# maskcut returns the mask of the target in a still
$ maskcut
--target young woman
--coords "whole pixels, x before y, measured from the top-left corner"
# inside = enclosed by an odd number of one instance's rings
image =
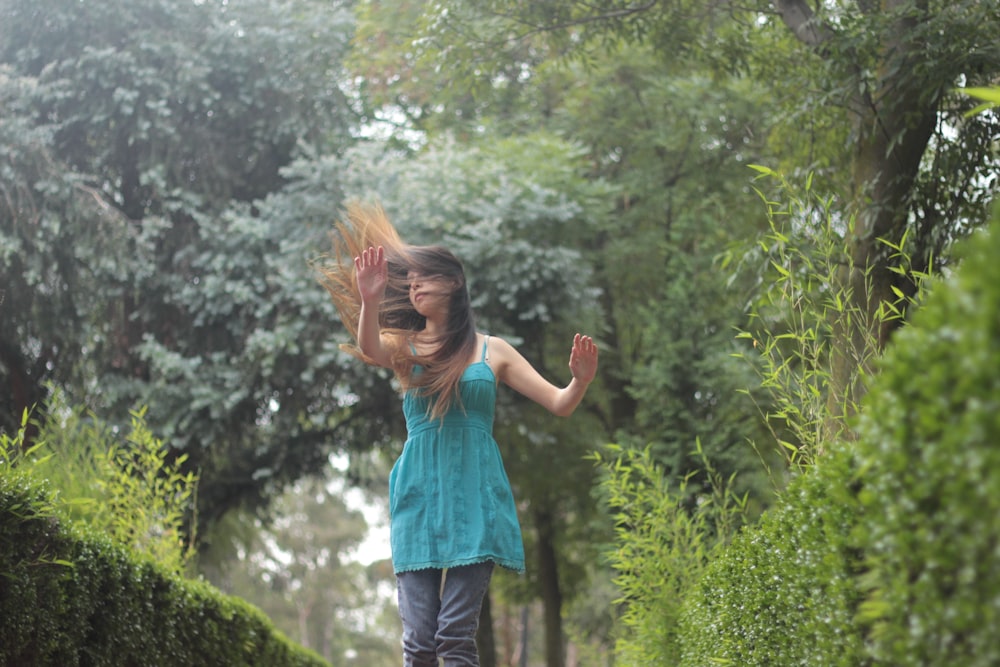
[[[345,324],[358,341],[352,352],[371,364],[392,369],[404,390],[403,405],[408,439],[390,474],[390,539],[403,630],[404,665],[408,667],[438,667],[440,657],[446,667],[479,666],[475,637],[481,605],[495,564],[517,571],[524,571],[523,545],[512,492],[492,431],[497,385],[501,382],[560,416],[569,416],[579,404],[598,368],[598,348],[589,336],[575,335],[568,359],[572,380],[561,388],[544,379],[515,348],[501,338],[476,331],[463,266],[451,252],[441,246],[406,246],[380,208],[355,205],[348,208],[348,223],[340,225],[334,244],[337,262],[323,269],[323,279]]]

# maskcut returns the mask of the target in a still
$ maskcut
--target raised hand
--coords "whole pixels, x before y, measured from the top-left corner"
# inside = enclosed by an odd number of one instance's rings
[[[383,296],[388,282],[388,269],[383,246],[367,248],[354,260],[359,291],[363,302],[380,302]]]
[[[573,377],[579,381],[589,384],[596,374],[598,363],[598,348],[590,336],[583,336],[578,333],[574,337],[570,358],[569,365]]]

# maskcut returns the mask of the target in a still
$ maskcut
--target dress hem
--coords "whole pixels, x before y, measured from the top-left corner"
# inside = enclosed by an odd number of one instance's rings
[[[410,564],[397,567],[394,567],[394,573],[399,574],[407,572],[412,572],[430,569],[444,569],[479,564],[487,562],[492,562],[504,568],[520,574],[525,572],[525,567],[523,563],[498,558],[490,556],[450,560],[446,563],[442,562],[429,562]]]

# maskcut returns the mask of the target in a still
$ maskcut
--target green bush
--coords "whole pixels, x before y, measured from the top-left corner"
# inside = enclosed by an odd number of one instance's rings
[[[977,234],[964,248],[964,259],[954,276],[933,291],[908,328],[899,332],[870,393],[860,425],[859,455],[864,463],[864,486],[859,497],[867,518],[858,536],[866,551],[869,571],[862,583],[867,593],[862,619],[868,624],[872,655],[883,664],[970,667],[1000,664],[1000,450],[1000,206],[990,232]]]
[[[707,569],[695,592],[687,598],[680,619],[681,665],[801,665],[975,667],[1000,664],[1000,518],[1000,212],[998,207],[990,233],[981,233],[964,245],[964,259],[954,276],[936,285],[885,354],[862,406],[855,442],[834,445],[792,483],[758,525],[744,531]]]
[[[182,579],[147,555],[129,551],[104,536],[64,527],[54,515],[46,484],[17,469],[0,467],[0,619],[0,665],[148,665],[158,667],[205,665],[318,666],[327,664],[321,657],[286,640],[261,612],[240,599],[224,595],[205,583]]]
[[[162,539],[144,540],[130,525],[148,531],[175,525],[193,479],[180,477],[162,460],[161,447],[143,426],[141,413],[136,413],[130,437],[134,455],[124,458],[118,449],[100,463],[100,457],[76,456],[83,451],[76,435],[104,433],[103,427],[62,430],[42,429],[41,433],[72,444],[76,470],[59,469],[57,453],[45,441],[26,449],[24,436],[28,415],[23,416],[21,429],[13,437],[0,432],[0,620],[0,666],[16,665],[189,667],[193,665],[300,667],[327,665],[321,657],[287,640],[260,611],[238,598],[226,596],[204,582],[188,580],[178,576],[181,552],[177,538],[167,533]],[[77,475],[84,469],[107,475],[102,486],[123,510],[149,509],[156,515],[116,524],[121,529],[107,533],[107,519],[93,508],[80,513],[80,504],[59,496],[60,487],[42,476],[58,470],[56,478],[64,488],[88,491],[88,484]],[[136,465],[130,470],[143,474],[138,485],[118,477],[127,471],[121,464]],[[168,494],[170,498],[153,499],[155,493]],[[126,498],[122,490],[131,488],[132,498]],[[165,477],[152,478],[155,473],[166,471]],[[103,438],[91,445],[104,446]]]
[[[864,305],[872,295],[872,268],[855,265],[851,248],[856,233],[854,216],[845,216],[835,208],[836,199],[813,190],[811,177],[800,187],[793,186],[781,174],[763,166],[753,165],[759,185],[777,190],[770,194],[754,186],[766,207],[769,229],[738,255],[731,251],[724,256],[723,268],[736,261],[738,267],[730,280],[761,281],[758,292],[750,304],[748,325],[736,337],[752,344],[738,353],[759,375],[760,386],[749,392],[787,465],[797,471],[808,467],[824,448],[850,431],[852,417],[857,414],[859,390],[880,354],[876,332],[900,318],[913,299],[898,290],[893,302],[883,302],[872,312]],[[879,239],[889,270],[920,287],[929,275],[914,269],[908,251],[909,244],[905,236],[897,243]],[[757,268],[749,275],[745,274],[752,266]]]
[[[194,555],[194,535],[184,532],[186,514],[193,510],[198,477],[181,471],[187,456],[171,457],[163,442],[153,435],[146,423],[146,407],[131,412],[131,427],[119,434],[96,416],[82,409],[67,405],[60,391],[53,391],[37,424],[38,431],[33,454],[21,463],[30,467],[35,477],[48,480],[61,518],[78,526],[109,536],[116,544],[148,554],[161,564],[178,573],[183,571]]]
[[[743,531],[706,569],[705,575],[685,601],[680,618],[681,665],[700,666],[708,665],[763,666],[812,665],[854,667],[866,664],[855,616],[860,596],[854,576],[859,566],[859,554],[851,543],[850,533],[859,520],[858,505],[850,493],[855,484],[853,456],[846,446],[826,453],[808,472],[795,478],[783,494],[780,503],[751,528]]]
[[[702,459],[711,494],[694,496],[688,490],[689,475],[678,488],[671,488],[662,468],[654,461],[649,449],[638,451],[611,445],[591,457],[607,473],[601,487],[614,516],[617,541],[607,558],[615,572],[614,582],[621,593],[616,602],[620,608],[616,641],[616,661],[622,665],[667,665],[675,663],[679,653],[677,618],[681,603],[700,576],[715,551],[730,538],[743,518],[746,508],[745,497],[736,497],[731,490],[731,480],[723,480],[703,453],[699,443],[694,454]]]

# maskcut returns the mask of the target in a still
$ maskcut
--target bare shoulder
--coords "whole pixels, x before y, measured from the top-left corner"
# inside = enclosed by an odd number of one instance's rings
[[[509,384],[512,377],[518,373],[523,373],[526,366],[530,367],[525,359],[518,349],[505,339],[494,335],[489,335],[487,345],[489,364],[499,380]]]
[[[486,339],[487,351],[491,360],[502,361],[509,360],[512,354],[520,356],[515,347],[502,337],[491,334],[487,334],[482,337]]]

